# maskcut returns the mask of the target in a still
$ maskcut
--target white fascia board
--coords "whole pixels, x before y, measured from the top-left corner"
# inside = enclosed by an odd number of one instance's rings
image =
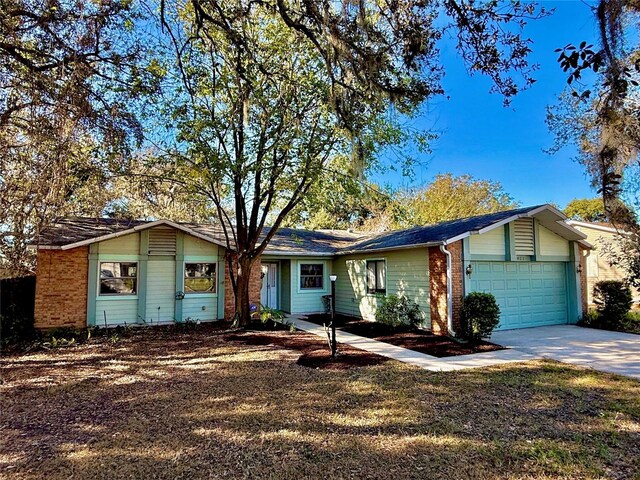
[[[62,246],[60,249],[67,250],[99,242],[116,238],[147,229],[162,225],[166,225],[182,231],[213,244],[226,248],[228,248],[223,243],[214,240],[208,237],[183,226],[167,220],[158,220],[145,224],[139,225],[129,229],[77,242]]]
[[[605,232],[610,233],[625,235],[629,235],[629,232],[621,230],[620,231],[613,227],[608,227],[601,225],[594,224],[589,222],[585,222],[573,220],[568,220],[567,222],[569,225],[581,227]]]

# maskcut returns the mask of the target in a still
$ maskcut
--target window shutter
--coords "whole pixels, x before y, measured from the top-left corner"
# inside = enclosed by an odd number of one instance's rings
[[[515,242],[515,250],[516,256],[530,256],[535,255],[534,240],[534,230],[533,219],[529,218],[515,220],[513,223]]]
[[[149,246],[148,255],[176,255],[176,233],[175,229],[158,227],[159,228],[152,228],[149,232]]]

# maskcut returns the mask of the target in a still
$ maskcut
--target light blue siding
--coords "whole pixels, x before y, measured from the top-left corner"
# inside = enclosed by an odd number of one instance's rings
[[[566,264],[562,262],[481,262],[472,262],[473,272],[469,281],[469,291],[491,292],[496,298],[501,310],[500,324],[497,329],[511,329],[568,323]]]
[[[182,309],[183,321],[188,319],[192,320],[209,321],[217,319],[217,305],[218,299],[217,295],[203,294],[192,294],[186,295],[182,302]]]
[[[96,313],[95,326],[100,327],[105,327],[105,315],[108,326],[121,325],[127,324],[130,325],[137,322],[137,312],[138,298],[97,297],[96,306]]]

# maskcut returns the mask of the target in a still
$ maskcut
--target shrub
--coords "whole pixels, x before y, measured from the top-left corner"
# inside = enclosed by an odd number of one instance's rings
[[[460,336],[472,342],[477,342],[491,333],[499,323],[500,310],[495,298],[491,293],[471,292],[463,300],[461,310],[461,322],[462,326]]]
[[[593,309],[589,309],[586,313],[584,313],[582,318],[578,324],[585,327],[600,328],[601,316],[598,311]]]
[[[273,322],[273,326],[274,328],[280,325],[288,327],[291,332],[295,331],[295,325],[292,321],[287,320],[284,312],[261,304],[261,307],[259,311],[253,313],[251,317],[258,317],[263,325],[267,325],[271,322]]]
[[[601,328],[620,329],[625,321],[625,317],[631,308],[633,300],[631,291],[628,285],[622,281],[612,280],[604,280],[596,283],[593,290],[594,302],[596,305],[596,309],[600,316],[600,322]]]
[[[419,305],[414,302],[410,301],[404,296],[395,295],[391,294],[382,298],[382,302],[378,307],[375,314],[375,318],[377,322],[384,324],[394,329],[403,326],[417,326],[422,322],[422,317]]]
[[[11,306],[7,309],[5,314],[0,315],[0,346],[5,346],[16,343],[27,341],[33,339],[36,334],[34,327],[34,322],[33,317],[25,315],[18,309]]]
[[[623,323],[623,330],[629,332],[640,333],[640,312],[636,311],[629,311],[625,316]]]

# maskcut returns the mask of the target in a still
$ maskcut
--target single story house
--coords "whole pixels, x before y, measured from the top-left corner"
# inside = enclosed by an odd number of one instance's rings
[[[593,249],[587,260],[586,270],[587,276],[587,297],[589,305],[594,305],[593,298],[593,287],[598,281],[605,280],[619,280],[624,281],[626,277],[626,272],[621,268],[611,264],[608,255],[609,252],[619,252],[621,247],[620,242],[626,233],[618,231],[611,223],[597,222],[586,222],[570,220],[566,222],[586,235],[586,240],[593,245]],[[640,290],[632,288],[632,293],[636,307],[640,302]]]
[[[382,295],[403,294],[420,306],[424,326],[437,334],[454,334],[459,325],[461,300],[465,294],[476,290],[494,293],[501,307],[501,330],[577,322],[586,306],[586,276],[584,267],[590,246],[585,235],[567,223],[564,215],[548,204],[379,234],[362,234],[345,231],[313,231],[283,228],[277,232],[252,272],[250,295],[252,303],[266,305],[294,315],[324,311],[323,296],[330,294],[330,275],[336,275],[336,309],[339,313],[373,320]],[[111,219],[64,218],[41,234],[33,248],[37,249],[36,328],[179,322],[187,319],[210,321],[233,317],[234,301],[226,260],[229,252],[219,227],[166,221],[127,221]]]

